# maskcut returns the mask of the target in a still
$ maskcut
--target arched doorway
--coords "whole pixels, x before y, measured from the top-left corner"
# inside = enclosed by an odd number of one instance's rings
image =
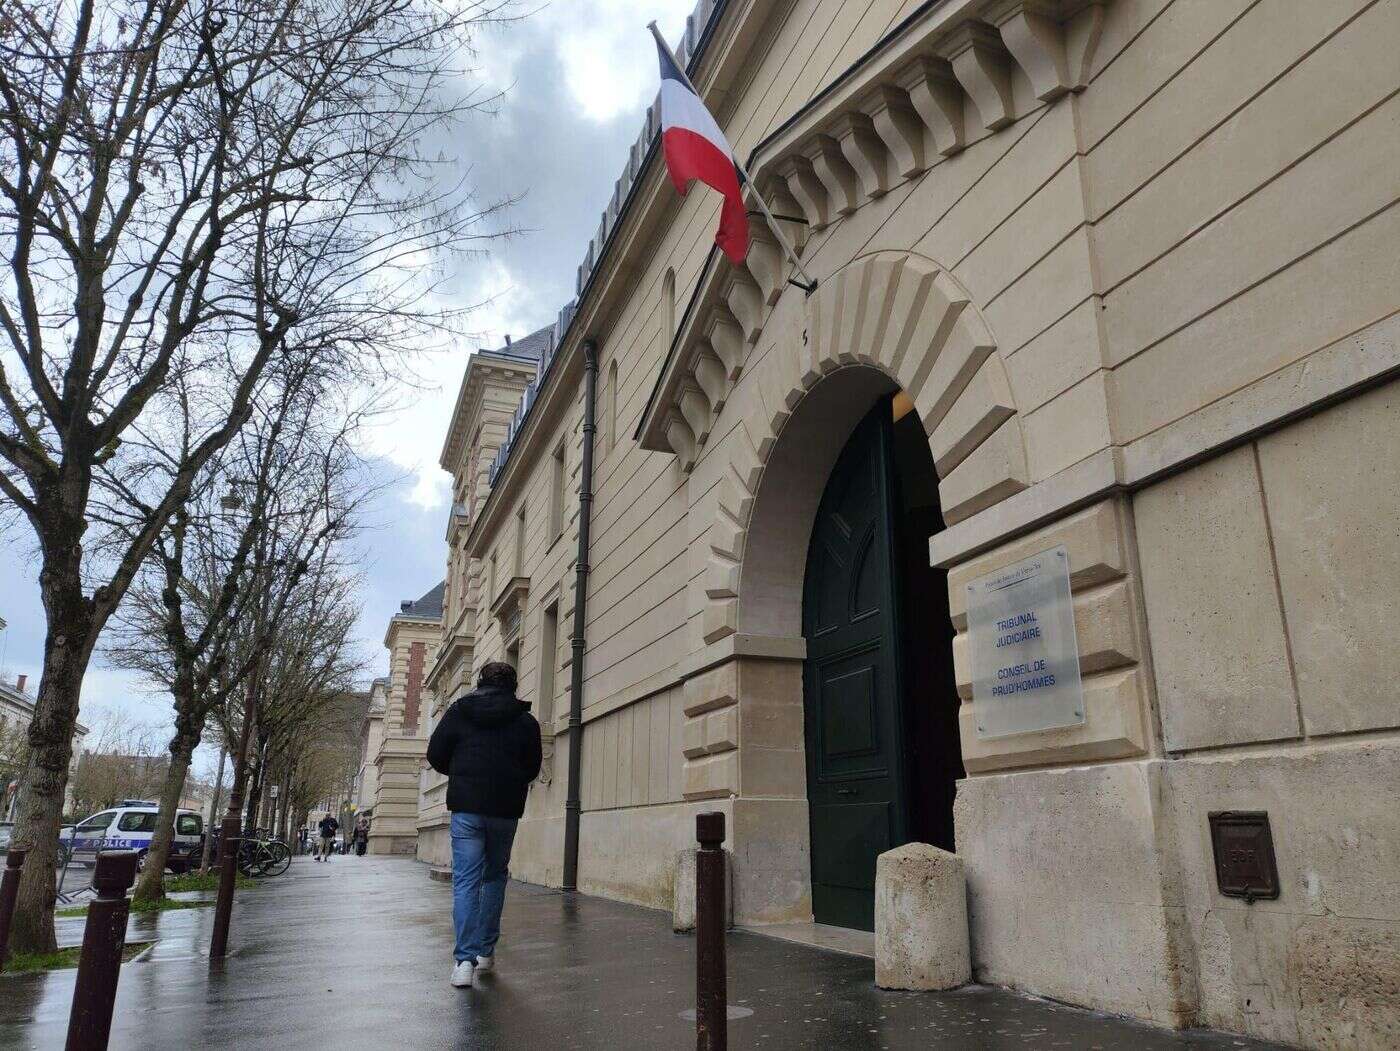
[[[875,860],[880,853],[913,839],[953,849],[953,794],[962,771],[956,716],[958,703],[951,657],[951,630],[945,574],[928,566],[927,538],[942,527],[936,476],[926,435],[906,396],[884,393],[851,434],[830,472],[813,521],[803,586],[802,631],[808,645],[803,680],[813,913],[819,923],[873,930]]]

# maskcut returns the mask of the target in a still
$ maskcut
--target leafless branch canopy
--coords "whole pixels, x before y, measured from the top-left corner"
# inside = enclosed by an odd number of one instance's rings
[[[33,521],[43,550],[81,538],[89,501],[114,500],[136,515],[140,527],[112,555],[92,594],[98,621],[110,613],[165,520],[183,500],[196,475],[248,418],[262,383],[294,383],[299,375],[367,377],[399,367],[401,358],[451,326],[455,313],[433,296],[439,261],[499,234],[492,219],[503,201],[480,207],[418,151],[421,141],[489,100],[448,90],[448,80],[484,25],[509,17],[504,0],[330,0],[31,0],[6,3],[0,16],[0,238],[9,264],[0,290],[0,491]],[[136,434],[182,451],[161,463],[129,450]],[[193,412],[172,411],[183,397]]]

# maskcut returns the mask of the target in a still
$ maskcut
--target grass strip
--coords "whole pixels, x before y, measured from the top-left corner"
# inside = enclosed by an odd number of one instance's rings
[[[77,968],[81,952],[81,946],[73,946],[50,953],[17,953],[10,956],[5,962],[4,975]],[[126,943],[123,950],[123,962],[127,962],[150,946],[151,942]]]
[[[193,891],[217,891],[219,874],[216,870],[205,873],[189,873],[165,877],[164,885],[166,894]],[[248,889],[258,885],[254,878],[238,873],[236,877],[236,889]]]
[[[164,883],[166,894],[194,891],[217,891],[217,872],[205,875],[193,874],[167,877]],[[131,900],[132,913],[148,913],[205,907],[215,903],[211,900],[195,901],[174,899],[167,897],[154,901]],[[60,918],[83,916],[87,914],[87,904],[56,910],[55,916]],[[258,886],[258,881],[238,873],[236,883],[236,890],[248,890]]]

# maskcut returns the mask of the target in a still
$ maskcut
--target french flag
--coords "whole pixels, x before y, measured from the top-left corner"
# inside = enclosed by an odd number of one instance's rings
[[[660,113],[663,153],[670,178],[680,194],[685,196],[692,181],[698,180],[725,196],[715,242],[735,266],[742,264],[749,248],[749,224],[742,196],[740,177],[731,147],[708,109],[692,88],[657,34],[657,43],[661,74]]]

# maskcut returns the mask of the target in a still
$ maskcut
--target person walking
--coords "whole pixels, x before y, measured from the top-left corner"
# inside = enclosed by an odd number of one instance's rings
[[[337,820],[327,811],[318,825],[318,844],[314,859],[320,861],[328,861],[335,848],[335,837],[340,825]]]
[[[431,735],[426,756],[433,769],[449,777],[447,805],[452,814],[450,827],[453,859],[453,910],[456,936],[451,984],[457,987],[472,986],[476,972],[492,970],[509,873],[509,860],[519,818],[523,813],[529,785],[539,774],[542,757],[539,724],[516,694],[517,671],[508,663],[489,662],[481,669],[476,689],[453,702]]]
[[[361,815],[356,824],[353,835],[356,856],[365,856],[367,849],[367,843],[369,831],[369,821]]]

